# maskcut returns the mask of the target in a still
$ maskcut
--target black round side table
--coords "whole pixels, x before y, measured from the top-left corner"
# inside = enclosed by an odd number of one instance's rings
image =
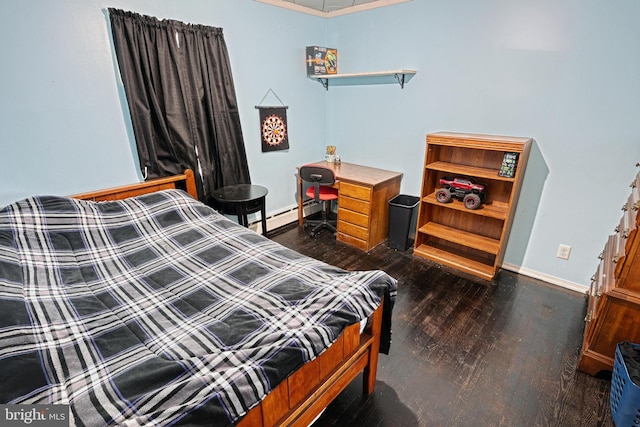
[[[245,184],[239,184],[224,187],[217,189],[213,192],[213,197],[216,203],[215,208],[224,214],[231,215],[237,215],[239,223],[248,228],[248,223],[247,214],[254,213],[260,211],[261,213],[262,235],[267,236],[265,205],[265,199],[269,189],[259,185]]]

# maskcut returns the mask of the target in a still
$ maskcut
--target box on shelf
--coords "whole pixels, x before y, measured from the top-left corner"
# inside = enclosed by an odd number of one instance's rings
[[[515,172],[517,165],[519,153],[506,152],[508,153],[505,153],[501,168],[498,173],[498,176],[510,178],[515,178]]]
[[[307,75],[310,76],[328,74],[337,74],[338,66],[338,53],[337,49],[317,46],[306,46],[306,65]]]

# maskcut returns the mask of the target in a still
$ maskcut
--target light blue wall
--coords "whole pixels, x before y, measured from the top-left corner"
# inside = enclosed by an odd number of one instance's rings
[[[640,3],[635,0],[608,2],[601,0],[457,0],[448,2],[421,0],[327,20],[247,0],[0,0],[0,55],[3,65],[0,75],[0,205],[33,194],[68,194],[140,180],[130,125],[112,49],[106,8],[114,7],[163,18],[223,27],[230,54],[252,179],[269,187],[268,212],[273,213],[295,205],[295,165],[322,157],[324,144],[333,143],[343,159],[404,172],[403,193],[418,194],[426,133],[442,130],[529,136],[536,140],[506,257],[508,263],[561,280],[587,286],[606,239],[616,226],[640,157],[640,25]],[[304,46],[318,44],[339,48],[340,72],[376,71],[412,67],[419,71],[403,90],[396,85],[334,87],[328,91],[304,76]],[[290,151],[261,153],[256,106],[270,88],[288,105]],[[560,242],[574,247],[569,261],[558,260],[554,255]],[[265,103],[278,102],[270,96]]]
[[[141,180],[128,111],[126,107],[111,42],[107,8],[113,7],[148,15],[223,28],[232,66],[252,181],[266,185],[271,190],[267,205],[270,213],[295,204],[295,166],[322,156],[325,137],[325,95],[317,90],[318,84],[306,78],[304,62],[305,45],[321,44],[326,39],[326,20],[246,0],[56,0],[0,0],[0,55],[3,65],[0,75],[0,142],[3,146],[0,161],[0,206],[33,194],[69,194]],[[261,153],[258,112],[255,107],[271,88],[288,108],[290,151]],[[279,105],[278,100],[270,95],[265,99],[264,104]]]
[[[598,263],[597,257],[622,215],[620,209],[630,192],[629,184],[636,173],[640,150],[640,1],[624,0],[613,3],[602,0],[473,0],[437,1],[417,0],[399,5],[331,19],[328,24],[328,46],[339,48],[339,71],[343,73],[408,68],[419,70],[403,91],[398,86],[338,87],[328,90],[328,139],[337,146],[342,157],[405,172],[402,191],[419,195],[426,133],[443,130],[534,137],[535,143],[505,260],[510,264],[587,287]],[[555,258],[560,243],[573,246],[569,261]]]

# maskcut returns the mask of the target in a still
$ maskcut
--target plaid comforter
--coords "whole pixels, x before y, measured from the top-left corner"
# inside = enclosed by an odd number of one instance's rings
[[[118,201],[97,203],[57,197],[33,197],[0,209],[0,403],[70,403],[72,424],[92,426],[115,425],[226,425],[234,423],[283,379],[308,360],[313,359],[335,340],[344,327],[370,315],[383,297],[395,295],[395,280],[380,271],[348,272],[304,256],[237,225],[179,190],[170,190]]]

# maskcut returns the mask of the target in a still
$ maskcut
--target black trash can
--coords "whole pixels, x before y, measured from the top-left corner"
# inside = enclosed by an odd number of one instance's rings
[[[397,249],[404,251],[408,249],[413,243],[413,238],[415,235],[419,197],[400,194],[389,201],[389,229],[388,248]]]

